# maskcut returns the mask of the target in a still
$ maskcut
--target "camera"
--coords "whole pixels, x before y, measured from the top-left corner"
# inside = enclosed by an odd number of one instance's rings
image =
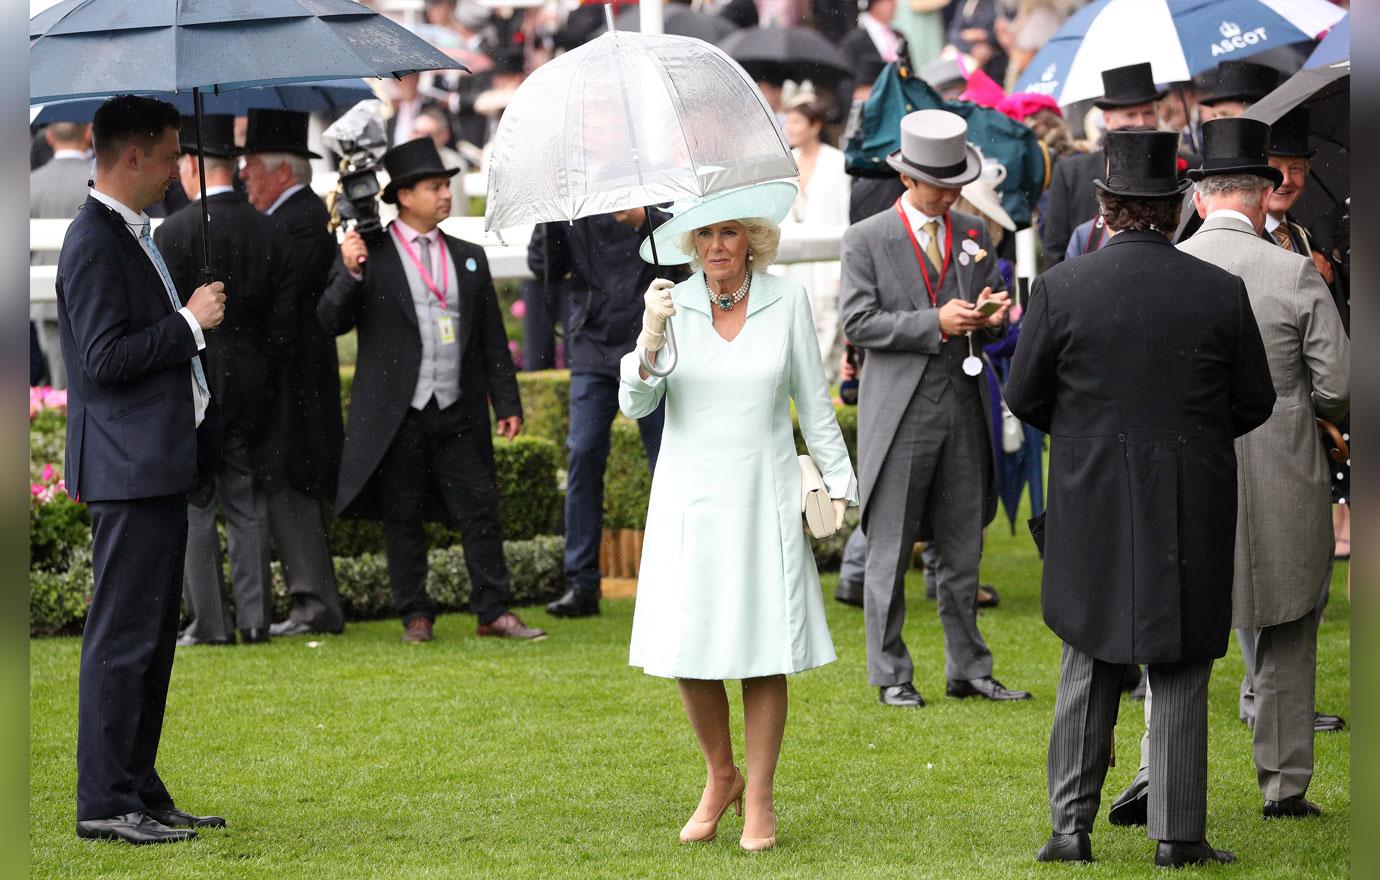
[[[381,115],[381,103],[374,98],[357,103],[323,132],[322,139],[328,148],[342,157],[339,164],[339,180],[328,201],[332,217],[330,229],[335,232],[345,221],[364,238],[380,235],[383,229],[379,213],[378,201],[381,190],[377,175],[377,166],[388,145]]]

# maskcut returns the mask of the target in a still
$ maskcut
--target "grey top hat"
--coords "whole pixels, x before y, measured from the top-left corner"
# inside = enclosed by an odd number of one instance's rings
[[[966,83],[967,78],[957,60],[951,57],[941,57],[928,62],[921,68],[920,73],[921,78],[934,89],[939,90]]]
[[[952,188],[960,187],[976,179],[981,172],[981,158],[977,150],[966,141],[967,123],[963,117],[945,110],[927,109],[908,113],[901,121],[901,149],[887,156],[887,163],[901,174],[936,186]]]

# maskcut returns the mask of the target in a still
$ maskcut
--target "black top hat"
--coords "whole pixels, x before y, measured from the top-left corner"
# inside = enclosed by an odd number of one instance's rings
[[[271,109],[252,108],[247,111],[248,124],[245,145],[243,149],[244,153],[265,152],[284,152],[310,158],[322,158],[307,148],[309,115],[305,112]]]
[[[225,114],[203,114],[201,152],[205,157],[224,158],[233,158],[241,154],[234,142],[234,116]],[[179,136],[181,152],[185,154],[195,154],[197,150],[197,130],[195,117],[183,116]]]
[[[1179,180],[1177,170],[1179,133],[1141,130],[1120,130],[1106,133],[1104,144],[1107,162],[1105,181],[1095,180],[1095,186],[1113,195],[1152,198],[1182,194],[1192,183],[1187,180]]]
[[[1093,103],[1100,109],[1134,106],[1153,102],[1165,97],[1168,91],[1157,89],[1153,80],[1151,64],[1146,62],[1101,71],[1104,90],[1104,95]]]
[[[382,199],[389,204],[395,204],[397,189],[408,187],[420,180],[430,177],[451,177],[461,169],[445,167],[433,140],[428,137],[420,137],[394,147],[383,155],[382,160],[390,179],[382,194]]]
[[[1254,103],[1275,89],[1280,81],[1280,72],[1269,66],[1243,61],[1224,61],[1217,67],[1205,94],[1199,96],[1199,103],[1210,106],[1227,101],[1242,101]]]
[[[1300,106],[1290,111],[1274,122],[1270,129],[1269,154],[1273,156],[1311,158],[1316,151],[1309,148],[1309,136],[1310,114],[1308,108]]]
[[[1270,126],[1262,121],[1241,117],[1223,117],[1208,121],[1202,128],[1204,148],[1202,167],[1187,171],[1189,179],[1196,181],[1212,175],[1249,174],[1269,179],[1276,188],[1283,180],[1282,173],[1268,164],[1268,149]]]

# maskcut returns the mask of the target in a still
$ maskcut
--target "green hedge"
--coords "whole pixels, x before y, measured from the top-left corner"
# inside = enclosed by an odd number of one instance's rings
[[[517,373],[524,415],[524,433],[549,440],[564,451],[569,428],[569,407],[570,373],[564,370],[548,370]]]
[[[35,636],[78,632],[89,605],[93,579],[89,547],[81,546],[73,551],[67,569],[58,571],[46,569],[30,571],[30,633]],[[563,537],[543,536],[530,540],[505,542],[504,549],[511,578],[513,605],[534,605],[558,597],[563,589]],[[343,608],[347,619],[354,620],[388,617],[395,613],[384,554],[370,553],[352,557],[338,557],[333,560]],[[427,591],[445,611],[465,611],[472,590],[461,547],[447,546],[430,550]],[[285,618],[290,611],[290,601],[279,563],[272,564],[272,600],[274,620]]]

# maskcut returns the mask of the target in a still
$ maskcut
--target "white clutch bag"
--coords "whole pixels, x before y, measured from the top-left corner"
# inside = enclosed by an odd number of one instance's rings
[[[835,532],[835,517],[830,497],[817,467],[809,455],[799,455],[798,460],[801,472],[801,505],[805,528],[814,539],[829,538]]]

